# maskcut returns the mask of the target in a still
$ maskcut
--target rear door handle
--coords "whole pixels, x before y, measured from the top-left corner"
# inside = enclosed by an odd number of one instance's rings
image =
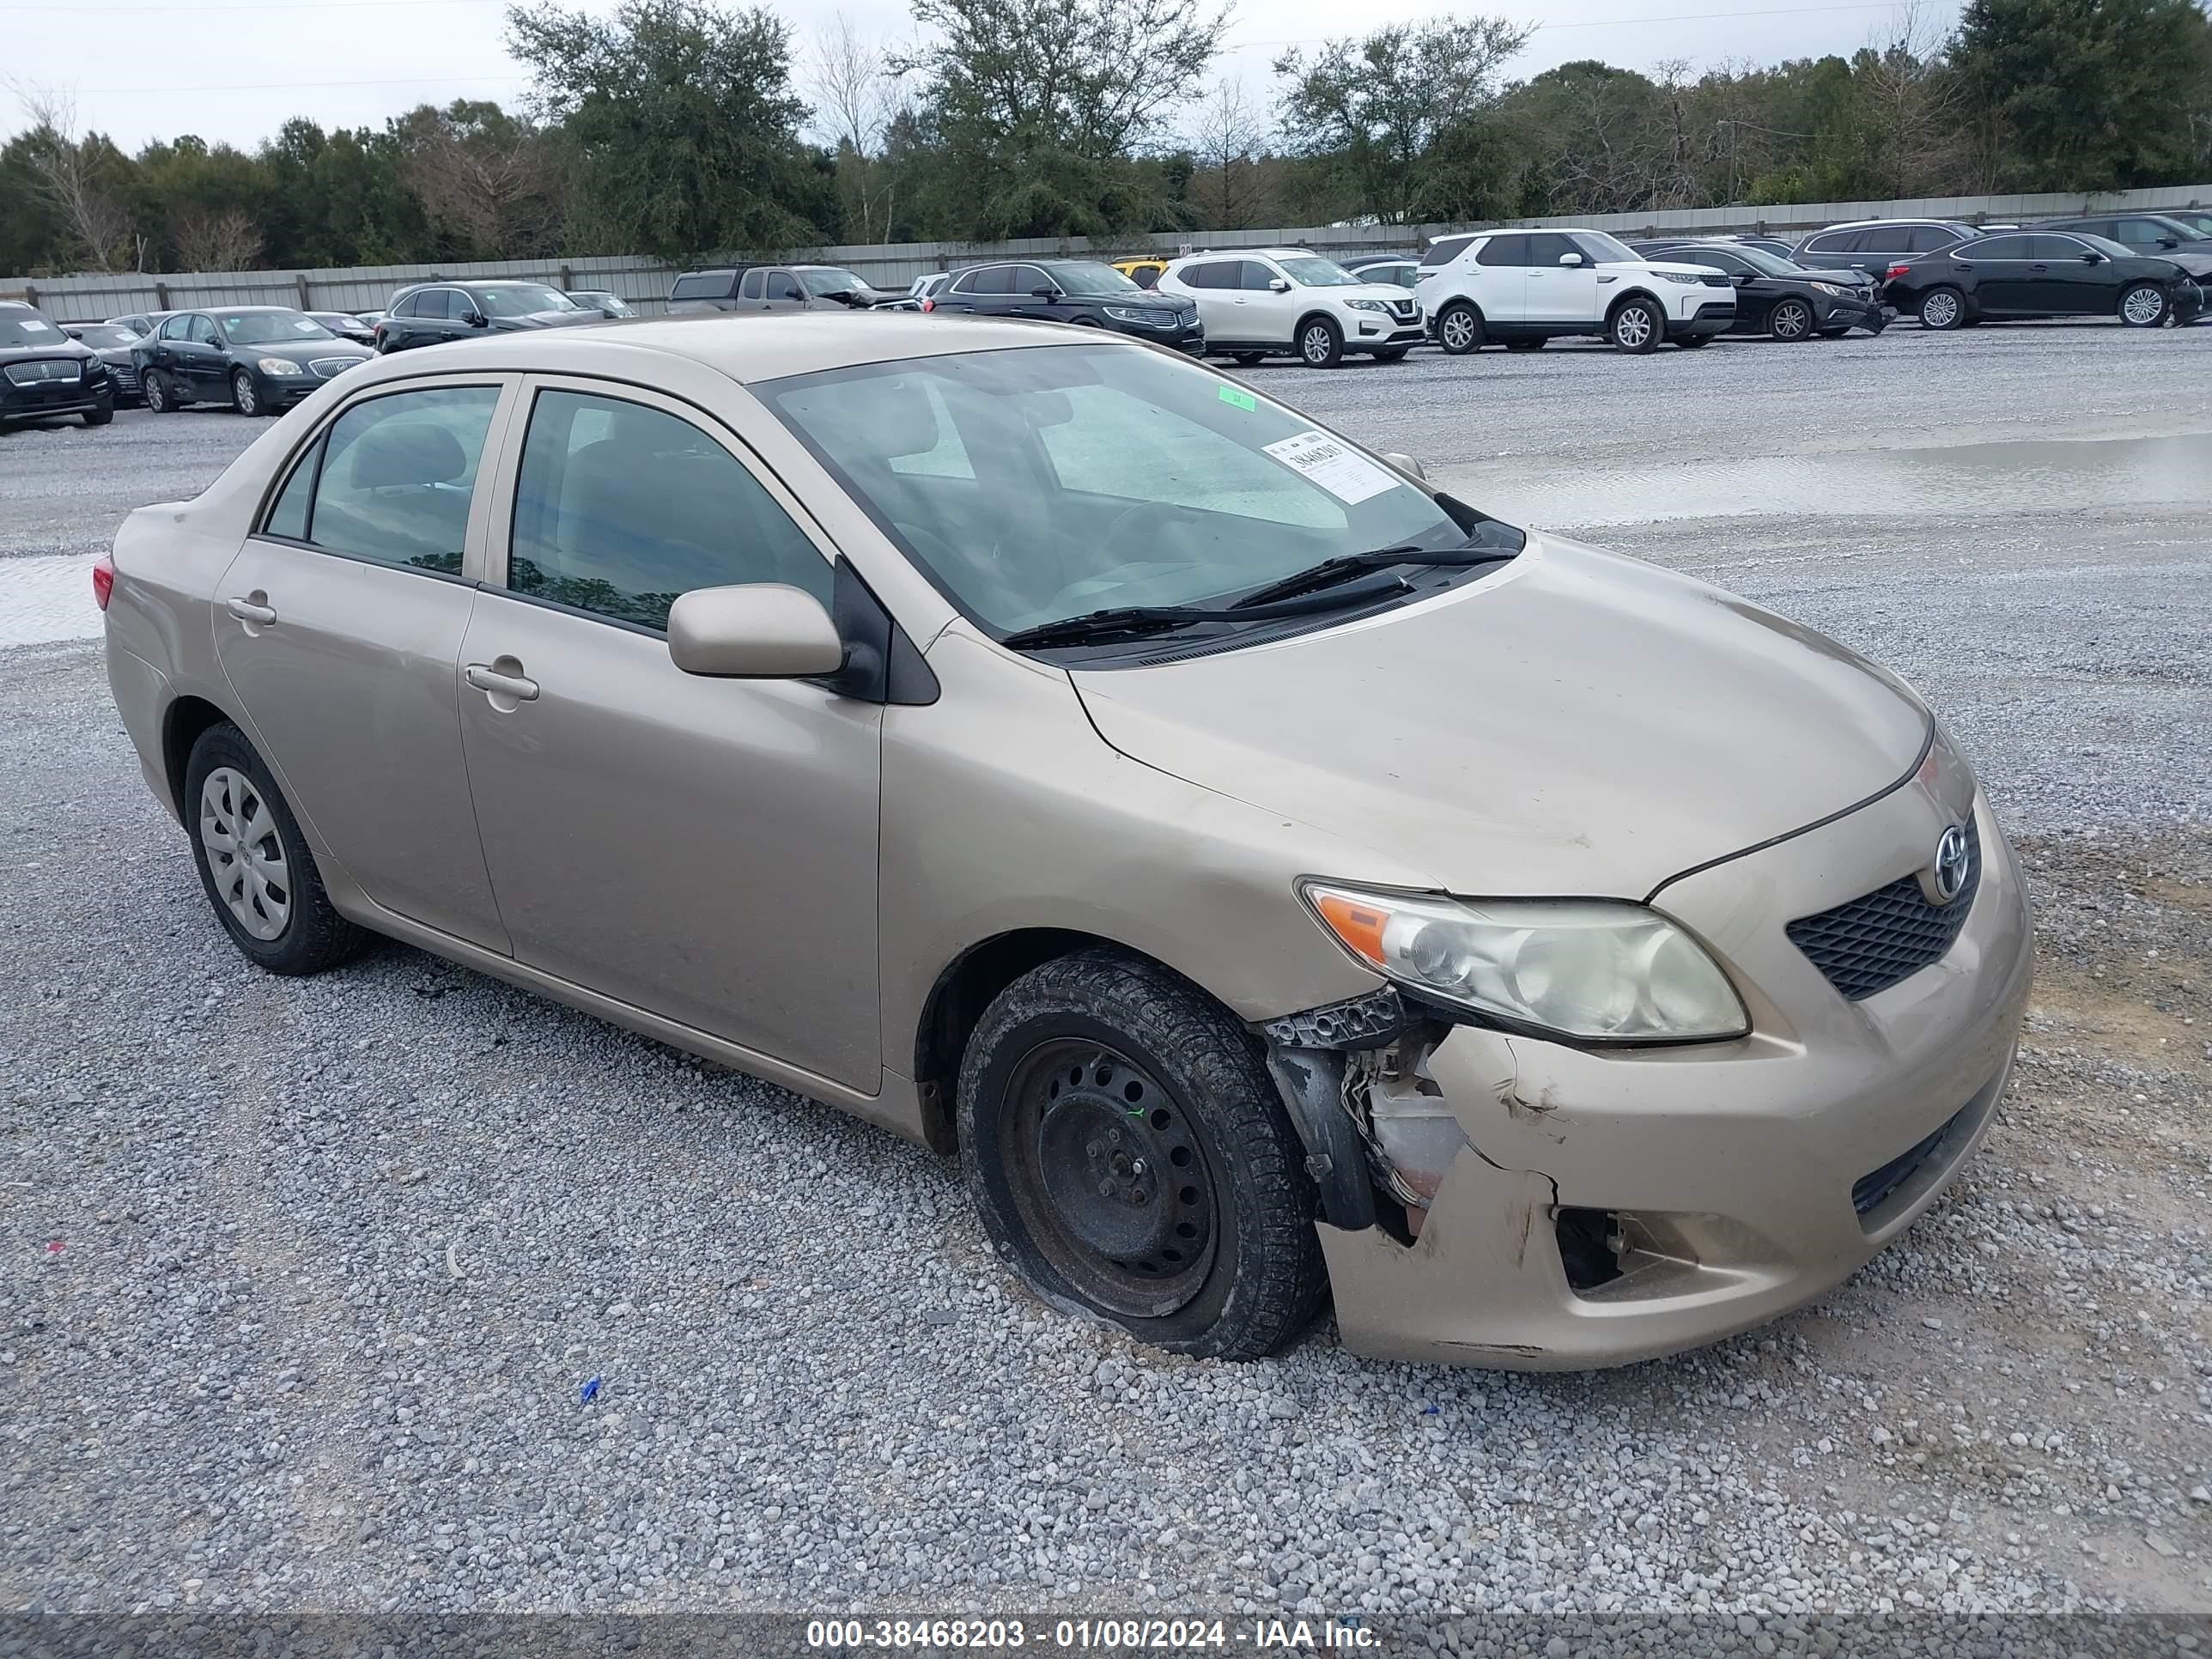
[[[273,607],[245,598],[231,597],[226,600],[226,609],[230,616],[241,622],[265,626],[274,624],[278,615]]]
[[[538,698],[540,689],[537,682],[521,675],[503,672],[487,664],[470,664],[465,667],[465,678],[471,686],[492,696],[510,697],[519,702],[532,701]]]

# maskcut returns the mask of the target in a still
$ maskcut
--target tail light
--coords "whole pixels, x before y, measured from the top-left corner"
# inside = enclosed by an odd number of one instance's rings
[[[103,555],[95,561],[92,568],[93,591],[98,606],[103,612],[108,608],[112,597],[115,578],[115,571],[111,557]]]
[[[1900,276],[1907,272],[1910,269],[1909,264],[1901,262],[1890,264],[1885,272],[1885,280],[1891,280]]]
[[[925,298],[921,301],[920,310],[924,313],[931,313],[935,309],[936,302],[933,298]]]

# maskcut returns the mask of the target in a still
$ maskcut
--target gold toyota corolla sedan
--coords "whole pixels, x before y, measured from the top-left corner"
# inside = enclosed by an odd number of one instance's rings
[[[283,975],[331,969],[386,934],[852,1111],[963,1160],[984,1229],[1009,1267],[1045,1299],[1188,1354],[1254,1357],[1294,1338],[1330,1297],[1345,1343],[1360,1353],[1520,1368],[1606,1365],[1711,1341],[1805,1303],[1863,1264],[1930,1205],[1985,1133],[2003,1089],[2031,975],[2029,925],[2015,860],[1964,758],[1907,686],[1827,639],[1694,580],[1501,522],[1243,384],[1145,343],[1010,320],[810,317],[689,320],[491,338],[381,360],[330,383],[274,425],[200,498],[133,514],[98,572],[112,690],[153,791],[185,827],[216,920],[248,958]]]

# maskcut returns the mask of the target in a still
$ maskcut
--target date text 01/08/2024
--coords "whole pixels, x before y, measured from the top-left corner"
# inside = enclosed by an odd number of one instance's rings
[[[1123,1652],[1218,1650],[1233,1648],[1258,1651],[1375,1651],[1380,1648],[1379,1632],[1356,1621],[1266,1618],[1240,1620],[1133,1618],[1060,1619],[1048,1626],[1014,1618],[970,1619],[811,1620],[805,1629],[808,1648],[830,1651],[949,1650],[988,1653],[1042,1649]]]

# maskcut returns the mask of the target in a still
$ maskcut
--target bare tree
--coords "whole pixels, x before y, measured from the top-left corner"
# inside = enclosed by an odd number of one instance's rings
[[[228,272],[248,269],[261,257],[263,235],[251,216],[236,208],[215,210],[196,208],[182,213],[172,225],[172,238],[185,270],[194,272]]]
[[[490,103],[459,100],[442,110],[421,106],[398,124],[404,150],[404,177],[435,225],[470,252],[488,258],[529,257],[550,246],[560,213],[560,191],[546,134]]]
[[[30,119],[34,144],[30,159],[39,195],[59,219],[71,253],[82,258],[92,270],[112,271],[115,258],[124,252],[132,228],[130,213],[98,185],[94,164],[101,142],[79,135],[74,98],[63,89],[7,78],[2,82],[21,103]]]
[[[1270,131],[1264,115],[1248,98],[1240,81],[1231,76],[1220,80],[1198,109],[1191,146],[1195,171],[1192,184],[1193,199],[1206,225],[1218,228],[1241,229],[1254,224],[1264,191],[1259,162]]]
[[[1854,61],[1855,79],[1869,105],[1881,149],[1881,162],[1890,192],[1907,198],[1948,173],[1959,146],[1960,117],[1964,106],[1964,86],[1942,56],[1944,32],[1917,0],[1905,0],[1887,27],[1877,32]]]
[[[906,102],[902,84],[883,46],[860,34],[845,12],[839,11],[817,30],[802,72],[802,88],[813,101],[815,124],[838,154],[841,188],[848,212],[857,216],[861,241],[874,241],[878,226],[888,240],[894,180],[880,165],[886,137]]]

